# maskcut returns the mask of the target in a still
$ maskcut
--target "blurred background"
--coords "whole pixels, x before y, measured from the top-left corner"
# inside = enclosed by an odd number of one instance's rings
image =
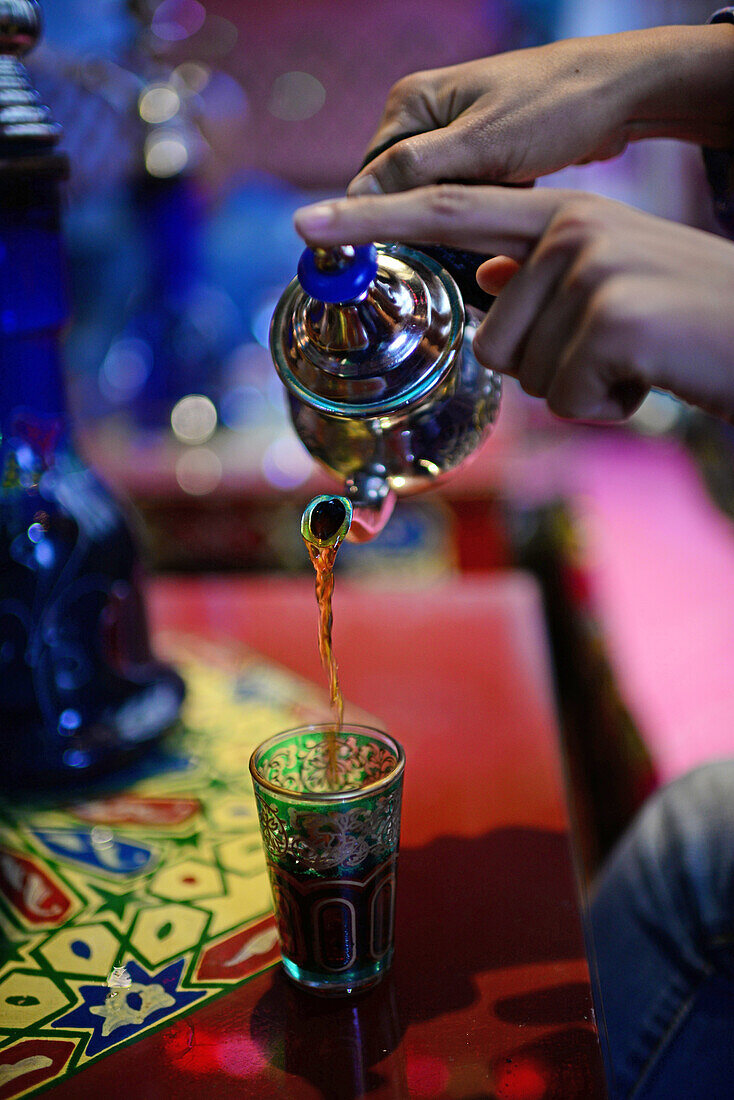
[[[302,246],[292,227],[293,209],[320,196],[340,194],[360,163],[391,84],[405,74],[562,37],[661,24],[705,22],[711,0],[629,0],[611,5],[581,0],[288,0],[269,5],[246,0],[54,0],[45,5],[45,40],[28,61],[38,88],[65,130],[64,145],[73,162],[65,220],[72,267],[74,317],[66,339],[68,387],[80,450],[143,517],[150,568],[159,571],[303,571],[310,568],[299,537],[298,517],[311,494],[328,486],[291,430],[266,343],[272,309],[295,268]],[[544,583],[562,715],[589,824],[587,859],[604,850],[652,785],[717,752],[728,751],[734,689],[720,656],[732,642],[732,431],[662,395],[653,394],[627,426],[595,429],[563,425],[509,382],[497,431],[478,460],[439,493],[400,506],[382,536],[367,547],[344,547],[343,571],[386,584],[438,581],[447,574],[522,566],[533,569]],[[597,190],[650,211],[707,228],[714,228],[699,149],[658,140],[635,145],[617,160],[565,171],[543,183]]]

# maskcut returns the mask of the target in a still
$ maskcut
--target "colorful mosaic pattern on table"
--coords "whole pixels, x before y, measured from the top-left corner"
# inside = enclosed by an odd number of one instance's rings
[[[279,729],[329,717],[323,694],[306,682],[255,657],[179,638],[165,647],[187,681],[188,695],[180,728],[120,786],[95,791],[54,806],[0,810],[0,919],[3,935],[0,969],[0,1100],[27,1095],[196,1008],[274,964],[279,957],[269,886],[248,769],[249,755],[257,743]]]

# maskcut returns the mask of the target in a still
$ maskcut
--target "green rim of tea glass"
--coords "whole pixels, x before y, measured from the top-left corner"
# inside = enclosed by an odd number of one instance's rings
[[[402,775],[405,765],[405,753],[399,742],[386,733],[367,726],[352,724],[343,725],[339,735],[352,732],[363,734],[378,740],[396,754],[396,765],[388,774],[366,785],[346,791],[308,792],[294,791],[280,786],[263,777],[257,769],[256,759],[280,742],[284,742],[297,735],[312,733],[326,733],[334,729],[333,724],[318,724],[306,726],[296,727],[276,734],[260,744],[252,753],[249,763],[249,768],[254,784],[283,799],[311,803],[340,803],[372,796],[393,783]]]

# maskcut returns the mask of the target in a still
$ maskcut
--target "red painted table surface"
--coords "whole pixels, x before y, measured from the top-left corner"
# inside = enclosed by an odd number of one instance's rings
[[[407,756],[396,922],[396,957],[391,975],[377,990],[338,1003],[295,990],[276,967],[169,1027],[103,1059],[52,1092],[56,1099],[137,1095],[147,1099],[238,1096],[272,1098],[430,1097],[499,1100],[589,1100],[606,1095],[597,1033],[594,1027],[539,594],[532,580],[521,573],[397,590],[337,582],[334,603],[334,640],[349,717],[349,702],[374,714],[405,746]],[[316,613],[310,581],[255,578],[244,580],[164,580],[151,586],[151,613],[155,629],[237,640],[319,684],[324,682],[316,651]]]

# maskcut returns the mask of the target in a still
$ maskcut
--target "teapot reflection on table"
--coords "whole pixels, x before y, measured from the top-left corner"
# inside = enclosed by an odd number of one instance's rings
[[[476,452],[488,435],[497,416],[501,390],[501,377],[480,365],[472,352],[472,339],[479,317],[465,304],[455,278],[444,265],[423,251],[399,243],[304,250],[296,277],[285,290],[273,314],[270,342],[274,363],[286,390],[294,429],[312,456],[345,485],[343,497],[317,497],[305,510],[301,530],[320,544],[331,542],[337,531],[353,542],[367,542],[384,528],[398,496],[417,493],[438,483]],[[310,516],[326,516],[317,503],[332,499],[343,506],[331,509],[335,529],[309,530]]]

